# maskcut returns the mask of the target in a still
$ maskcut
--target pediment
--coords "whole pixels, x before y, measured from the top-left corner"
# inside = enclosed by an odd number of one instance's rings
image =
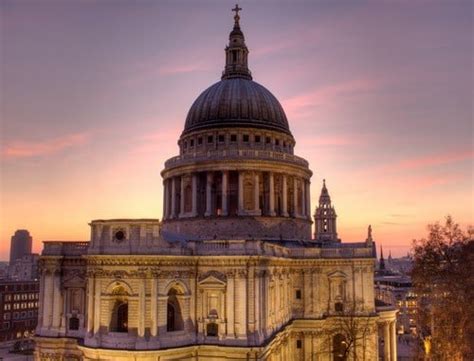
[[[327,275],[329,279],[330,278],[332,279],[339,278],[346,279],[347,277],[347,275],[343,272],[338,270],[333,272],[332,272]]]
[[[85,280],[83,277],[79,277],[81,276],[75,274],[68,278],[63,281],[63,284],[70,287],[71,286],[83,286],[85,282]]]
[[[221,288],[226,286],[226,282],[223,281],[216,277],[212,275],[210,275],[208,276],[200,281],[199,280],[199,285],[200,287],[204,287]]]

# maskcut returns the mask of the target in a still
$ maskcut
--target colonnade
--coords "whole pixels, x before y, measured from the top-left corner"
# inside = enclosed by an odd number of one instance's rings
[[[310,199],[310,181],[302,177],[292,176],[282,173],[250,171],[232,171],[224,170],[220,171],[197,172],[171,177],[164,180],[164,192],[163,219],[172,219],[202,216],[206,217],[215,216],[244,215],[256,216],[260,215],[305,218],[311,218]],[[205,194],[205,199],[199,199],[198,193],[201,186]],[[236,195],[236,207],[231,207],[231,195]],[[205,204],[205,209],[200,213],[199,203]],[[279,188],[275,186],[277,176],[279,181]],[[219,200],[216,205],[215,198],[218,194]],[[237,178],[237,182],[232,182],[231,179]]]
[[[393,321],[386,321],[380,324],[383,329],[383,337],[384,341],[383,346],[383,361],[397,361],[397,350],[396,327],[396,320]]]

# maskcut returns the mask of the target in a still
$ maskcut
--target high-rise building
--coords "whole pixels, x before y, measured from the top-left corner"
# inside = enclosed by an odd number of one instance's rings
[[[19,259],[32,253],[32,238],[27,230],[17,230],[11,238],[10,257],[10,264],[18,259]]]

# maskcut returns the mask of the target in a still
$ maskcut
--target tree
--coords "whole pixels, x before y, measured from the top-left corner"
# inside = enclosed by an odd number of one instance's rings
[[[324,330],[321,335],[323,342],[322,349],[323,353],[332,354],[333,360],[341,361],[354,360],[371,360],[375,358],[375,350],[368,346],[371,337],[376,337],[377,331],[376,319],[375,315],[359,311],[355,306],[349,307],[345,305],[344,309],[336,312],[330,318],[329,327]]]
[[[420,358],[435,360],[474,360],[474,328],[473,324],[474,316],[474,309],[473,305],[474,295],[474,232],[472,228],[464,231],[448,216],[443,226],[438,222],[428,226],[428,237],[420,240],[414,240],[412,252],[413,256],[412,282],[417,296],[417,327],[422,346],[419,351]]]

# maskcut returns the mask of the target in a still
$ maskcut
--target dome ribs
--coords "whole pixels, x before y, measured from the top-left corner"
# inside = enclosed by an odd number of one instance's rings
[[[276,98],[263,86],[251,80],[240,78],[231,78],[222,80],[208,88],[198,97],[189,110],[186,120],[185,128],[183,134],[196,130],[226,127],[231,126],[244,126],[273,130],[278,130],[291,135],[286,116],[282,107]]]

